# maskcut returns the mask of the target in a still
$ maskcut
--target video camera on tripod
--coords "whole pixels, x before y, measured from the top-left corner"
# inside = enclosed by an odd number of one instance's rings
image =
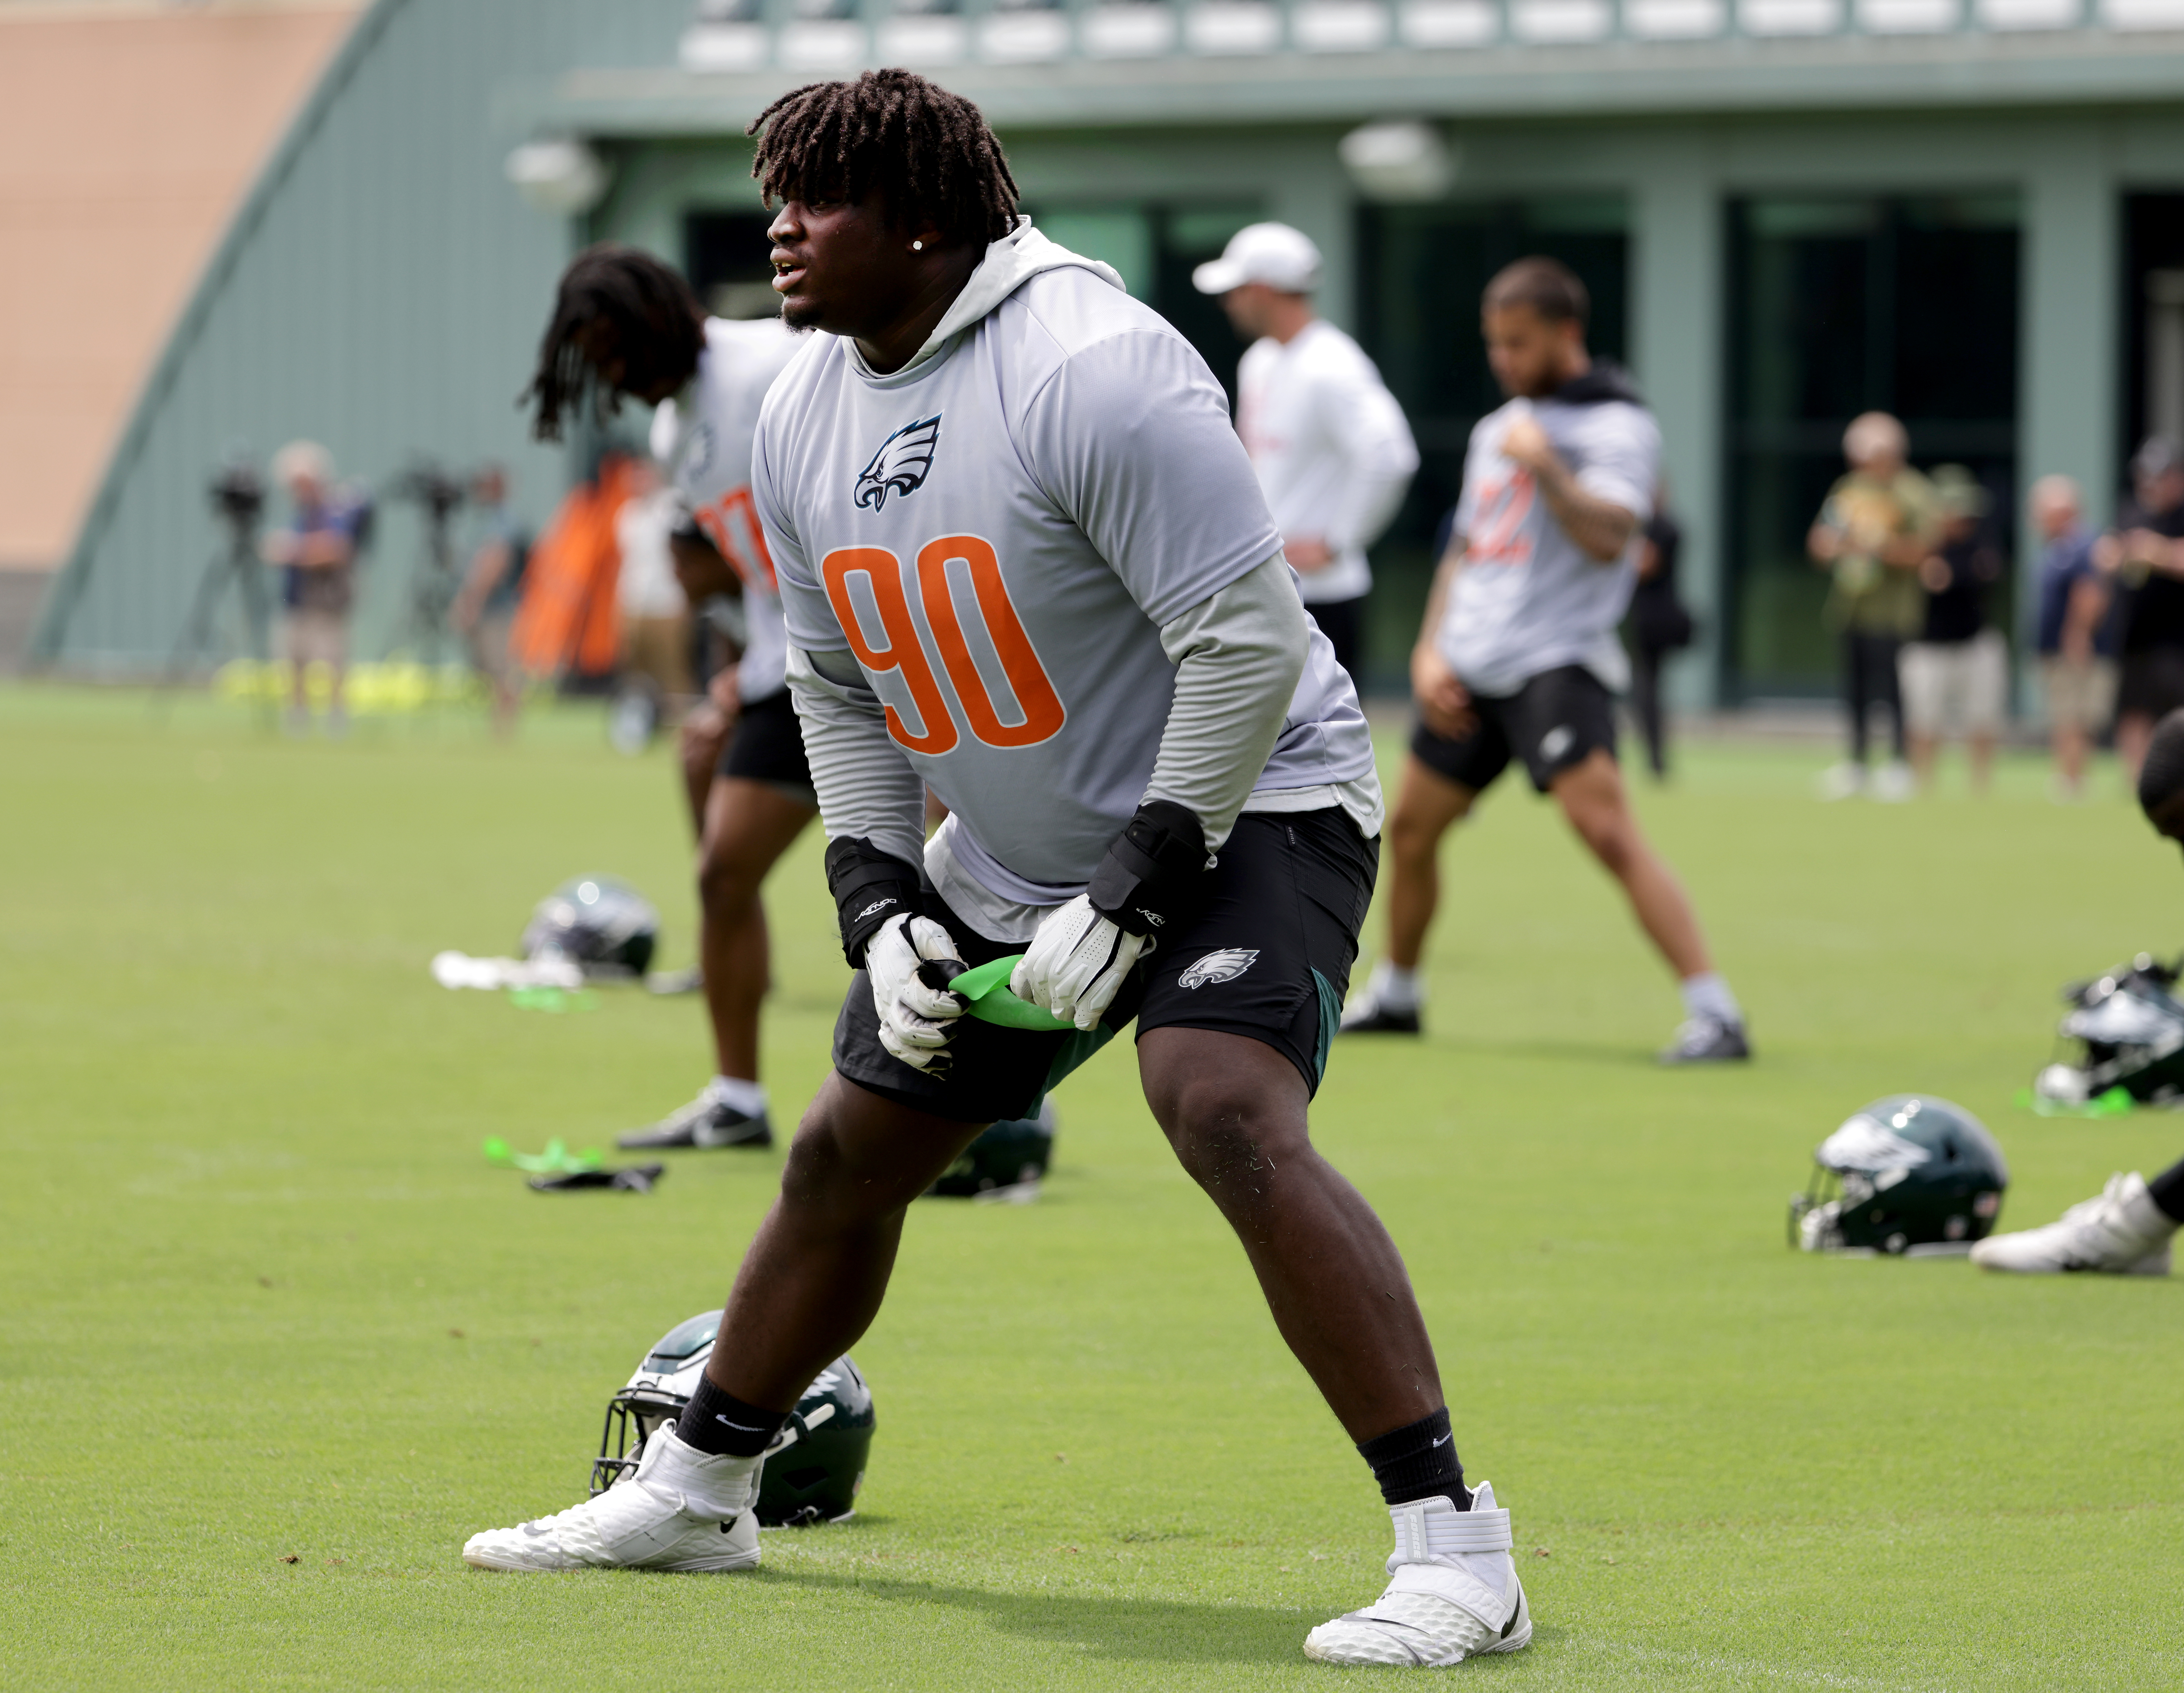
[[[398,644],[412,651],[422,662],[437,665],[447,635],[448,613],[461,584],[449,536],[453,516],[470,496],[468,480],[448,472],[434,460],[420,456],[396,478],[388,489],[392,497],[417,505],[425,522],[425,547],[412,579],[410,609]]]
[[[237,448],[209,478],[206,489],[214,517],[226,530],[225,544],[214,550],[201,574],[190,614],[181,629],[170,665],[167,688],[177,686],[196,660],[213,657],[217,648],[214,629],[220,603],[231,582],[236,586],[243,611],[245,645],[251,657],[261,662],[266,657],[270,616],[256,537],[265,505],[265,483],[246,450]]]

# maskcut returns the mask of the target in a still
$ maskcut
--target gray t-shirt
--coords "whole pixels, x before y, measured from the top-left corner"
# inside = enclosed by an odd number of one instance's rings
[[[1437,649],[1468,689],[1488,696],[1506,696],[1545,670],[1583,665],[1613,690],[1628,685],[1628,663],[1615,632],[1630,599],[1642,538],[1636,529],[1621,557],[1605,565],[1581,550],[1554,520],[1530,472],[1502,455],[1501,443],[1518,417],[1534,416],[1582,489],[1630,511],[1641,525],[1651,515],[1658,472],[1660,433],[1650,412],[1628,398],[1570,400],[1559,397],[1544,400],[1513,400],[1479,422],[1471,435],[1453,534],[1466,550],[1462,566],[1453,579],[1436,639]],[[1618,386],[1610,378],[1571,385],[1580,393]]]
[[[1049,257],[939,352],[887,377],[869,372],[846,339],[816,335],[767,397],[755,455],[753,488],[781,585],[791,643],[809,653],[849,651],[887,709],[887,730],[915,770],[951,808],[950,848],[962,870],[995,895],[1050,905],[1083,885],[1145,794],[1170,710],[1176,668],[1162,649],[1161,628],[1277,554],[1280,544],[1218,386],[1195,351],[1167,322],[1104,277],[1039,238]],[[1304,673],[1256,791],[1329,788],[1370,776],[1370,740],[1349,683],[1315,630]]]

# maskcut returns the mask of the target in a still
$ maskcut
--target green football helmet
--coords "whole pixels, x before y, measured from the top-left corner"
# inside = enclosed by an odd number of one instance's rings
[[[997,1122],[989,1126],[935,1182],[928,1191],[932,1195],[1028,1201],[1034,1198],[1050,1163],[1056,1123],[1053,1103],[1049,1098],[1034,1117]]]
[[[1815,1150],[1813,1181],[1790,1204],[1790,1243],[1809,1251],[1842,1251],[1918,1256],[1961,1254],[1992,1230],[2008,1180],[2006,1161],[1992,1136],[1970,1112],[1935,1096],[1905,1094],[1877,1100],[1848,1119]]]
[[[766,1452],[756,1506],[760,1524],[770,1528],[838,1522],[850,1517],[864,1478],[876,1422],[870,1388],[846,1354],[825,1369],[805,1392],[782,1431]],[[627,1384],[610,1402],[589,1489],[593,1497],[635,1472],[644,1442],[660,1427],[672,1424],[693,1394],[712,1350],[722,1311],[694,1316],[669,1332],[649,1352]]]

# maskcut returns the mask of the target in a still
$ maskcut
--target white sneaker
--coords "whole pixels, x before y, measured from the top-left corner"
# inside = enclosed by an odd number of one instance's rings
[[[1903,762],[1896,761],[1883,765],[1875,776],[1872,785],[1873,796],[1882,802],[1897,803],[1909,802],[1916,796],[1916,781],[1910,767]]]
[[[1312,1629],[1303,1646],[1307,1658],[1337,1664],[1434,1668],[1454,1666],[1468,1657],[1522,1650],[1532,1637],[1532,1619],[1513,1565],[1509,1511],[1496,1508],[1490,1483],[1481,1482],[1474,1492],[1473,1509],[1459,1513],[1448,1498],[1438,1497],[1390,1507],[1397,1546],[1386,1562],[1390,1582],[1376,1604]]]
[[[2070,1207],[2059,1221],[2036,1229],[1987,1238],[1971,1247],[1970,1260],[1986,1270],[2044,1274],[2087,1271],[2118,1274],[2168,1275],[2171,1266],[2171,1239],[2178,1226],[2153,1204],[2141,1175],[2113,1174],[2101,1195]]]
[[[755,1506],[760,1459],[703,1455],[679,1440],[671,1424],[664,1424],[649,1438],[637,1470],[593,1499],[548,1517],[472,1536],[463,1550],[464,1561],[476,1567],[507,1571],[554,1571],[598,1567],[624,1567],[677,1572],[727,1571],[755,1567],[761,1553]]]
[[[1867,774],[1864,765],[1847,762],[1832,766],[1822,773],[1816,784],[1819,796],[1824,800],[1836,801],[1858,796],[1865,789]]]

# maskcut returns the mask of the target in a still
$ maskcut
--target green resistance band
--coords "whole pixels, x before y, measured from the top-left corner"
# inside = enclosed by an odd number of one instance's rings
[[[489,1162],[530,1173],[564,1174],[599,1169],[603,1162],[601,1153],[595,1148],[571,1154],[560,1138],[551,1139],[541,1154],[529,1154],[514,1151],[504,1140],[492,1137],[484,1141],[483,1152]]]
[[[969,999],[969,1014],[981,1020],[1005,1027],[1038,1031],[1071,1031],[1074,1025],[1016,996],[1006,984],[1022,953],[997,958],[953,977],[949,988]]]
[[[2030,1089],[2019,1089],[2015,1103],[2042,1117],[2103,1118],[2128,1115],[2136,1108],[2136,1102],[2126,1089],[2120,1085],[2109,1088],[2083,1103],[2075,1104],[2053,1100],[2033,1093]]]

